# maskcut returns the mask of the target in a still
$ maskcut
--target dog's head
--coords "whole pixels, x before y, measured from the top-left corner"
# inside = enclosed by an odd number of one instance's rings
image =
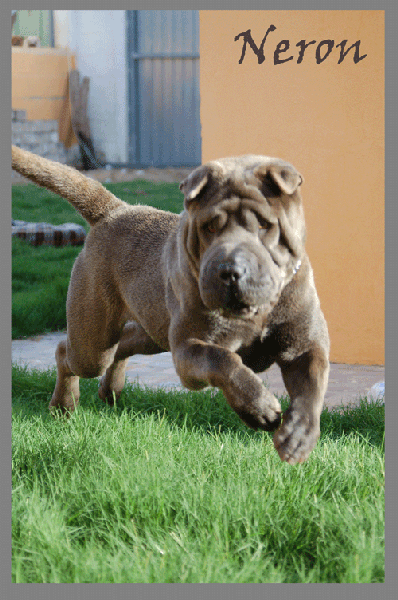
[[[299,188],[303,180],[301,176],[292,165],[281,160],[262,156],[248,155],[210,162],[194,170],[179,186],[184,194],[185,220],[184,241],[192,272],[197,279],[201,298],[206,307],[212,310],[218,310],[235,317],[248,318],[258,313],[269,313],[277,302],[283,289],[290,281],[299,267],[304,248],[305,232],[304,216]]]

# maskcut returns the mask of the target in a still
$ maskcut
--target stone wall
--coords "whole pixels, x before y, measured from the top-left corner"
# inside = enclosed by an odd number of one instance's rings
[[[35,153],[39,155],[64,164],[69,162],[69,154],[63,143],[59,141],[58,124],[58,120],[41,120],[27,121],[25,111],[17,110],[12,110],[12,144]]]

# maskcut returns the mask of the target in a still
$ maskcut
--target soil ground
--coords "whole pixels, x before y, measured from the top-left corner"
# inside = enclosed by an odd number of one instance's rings
[[[194,168],[171,168],[160,169],[151,167],[146,169],[131,169],[127,168],[117,169],[116,168],[91,170],[89,171],[81,171],[81,173],[102,183],[110,183],[127,182],[139,179],[157,183],[159,182],[174,183],[180,183]],[[12,184],[26,184],[30,181],[12,170]]]

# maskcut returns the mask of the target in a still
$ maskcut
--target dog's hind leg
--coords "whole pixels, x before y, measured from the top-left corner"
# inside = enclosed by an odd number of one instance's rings
[[[62,340],[58,345],[55,354],[58,372],[56,384],[49,407],[51,411],[59,409],[64,413],[73,412],[79,401],[80,392],[79,391],[79,377],[73,374],[67,362],[66,350],[67,340]]]
[[[84,304],[83,294],[77,294],[77,286],[75,285],[75,297],[73,302],[69,302],[67,309],[68,322],[67,331],[67,339],[59,343],[55,354],[57,366],[57,381],[49,407],[52,411],[58,407],[64,413],[72,413],[79,401],[79,377],[86,378],[94,378],[103,375],[108,367],[112,364],[123,329],[123,323],[120,322],[119,311],[114,311],[117,315],[113,315],[102,300],[101,288],[97,288],[99,298],[89,299],[89,303]]]
[[[125,325],[114,358],[113,362],[107,369],[101,380],[98,393],[101,399],[113,405],[120,395],[125,384],[125,370],[129,357],[135,354],[151,355],[165,351],[152,340],[139,323],[135,322],[130,322]]]
[[[52,412],[57,407],[64,413],[72,413],[79,401],[79,377],[90,378],[101,376],[114,360],[117,351],[120,332],[122,325],[118,329],[115,323],[111,323],[104,331],[96,330],[96,335],[89,336],[89,332],[82,321],[79,329],[71,326],[68,322],[68,338],[59,343],[55,354],[57,366],[57,381],[49,407]],[[80,338],[75,338],[78,330]]]

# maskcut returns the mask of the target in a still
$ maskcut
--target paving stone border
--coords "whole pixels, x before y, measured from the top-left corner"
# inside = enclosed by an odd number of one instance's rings
[[[33,246],[47,245],[60,246],[70,245],[75,246],[83,244],[86,236],[86,231],[82,226],[74,223],[67,223],[59,225],[53,225],[44,222],[38,223],[33,223],[17,220],[12,220],[12,236],[28,241]]]
[[[373,397],[369,392],[374,385],[384,381],[385,371],[384,366],[351,365],[331,363],[329,384],[325,399],[325,405],[330,409],[336,409],[345,405],[356,404],[361,397],[367,396],[371,401]],[[182,386],[173,366],[172,358],[170,352],[167,352],[151,356],[135,355],[129,359],[126,371],[127,380],[140,385],[158,388],[185,390]],[[58,332],[25,339],[12,341],[12,361],[16,363],[37,369],[44,370],[55,366],[55,349],[59,341],[67,336],[65,332]],[[273,393],[280,396],[287,393],[278,367],[274,365],[260,376]]]

